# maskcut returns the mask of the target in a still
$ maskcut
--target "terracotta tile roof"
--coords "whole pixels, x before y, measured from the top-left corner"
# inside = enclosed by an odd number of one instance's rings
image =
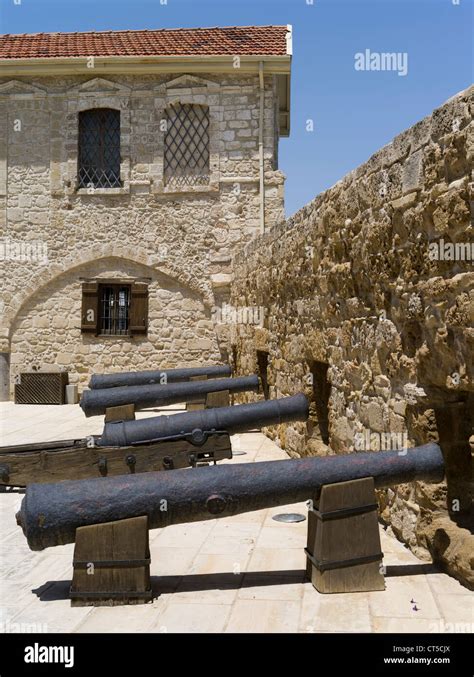
[[[10,35],[0,35],[0,59],[47,58],[101,56],[148,56],[263,55],[287,55],[286,38],[287,26],[250,26],[248,27],[222,27],[206,28],[118,31],[71,33],[45,33]]]

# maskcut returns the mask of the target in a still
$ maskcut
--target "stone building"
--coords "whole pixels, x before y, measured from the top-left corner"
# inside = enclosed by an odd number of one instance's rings
[[[66,370],[71,382],[84,386],[92,372],[227,361],[225,323],[218,322],[221,305],[228,300],[232,251],[282,218],[284,177],[278,169],[278,137],[288,135],[291,52],[291,26],[248,27],[0,36],[0,246],[2,295],[0,325],[2,398],[7,399],[20,372]]]
[[[431,556],[474,590],[473,481],[474,453],[474,245],[471,208],[472,192],[474,87],[470,87],[394,139],[363,164],[291,217],[256,238],[235,256],[231,303],[236,308],[260,308],[263,322],[255,323],[239,312],[231,333],[231,354],[237,373],[259,370],[268,396],[276,398],[304,390],[311,401],[310,421],[272,427],[266,432],[293,456],[330,454],[410,447],[438,440],[444,453],[447,482],[436,486],[417,482],[380,492],[381,517],[420,557]]]

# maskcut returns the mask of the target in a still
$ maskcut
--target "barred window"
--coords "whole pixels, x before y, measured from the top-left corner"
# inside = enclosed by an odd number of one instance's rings
[[[129,325],[130,286],[118,285],[100,285],[100,306],[99,333],[105,335],[128,335]]]
[[[79,113],[79,138],[78,161],[78,187],[111,188],[121,186],[120,175],[120,111],[112,109],[101,108],[103,109],[91,109]]]
[[[209,183],[209,110],[207,106],[177,103],[165,111],[166,128],[164,158],[164,181],[166,185],[184,186],[189,185],[205,185]]]
[[[122,282],[93,280],[82,283],[81,333],[91,336],[108,335],[117,337],[146,335],[148,330],[148,301],[149,297],[148,284],[142,281]]]

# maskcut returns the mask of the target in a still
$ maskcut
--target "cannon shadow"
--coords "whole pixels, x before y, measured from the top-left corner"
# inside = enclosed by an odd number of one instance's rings
[[[211,590],[227,590],[287,584],[302,584],[305,580],[305,570],[291,570],[254,572],[247,572],[236,574],[230,572],[207,574],[193,574],[177,576],[170,575],[160,576],[151,576],[151,584],[154,600],[165,594],[170,594],[174,592],[195,592]],[[31,590],[39,600],[45,602],[57,601],[69,599],[69,591],[71,584],[71,580],[61,580],[59,581],[48,581],[39,587]]]
[[[305,569],[291,569],[293,570],[245,572],[236,574],[229,572],[206,574],[198,574],[151,576],[151,584],[154,600],[165,594],[219,590],[229,590],[283,585],[296,585],[308,582]],[[60,581],[48,581],[38,588],[32,590],[39,600],[45,602],[64,600],[69,599],[70,580],[62,580]],[[420,564],[410,564],[390,565],[386,566],[386,577],[394,577],[435,574],[441,571],[436,565],[428,563]]]

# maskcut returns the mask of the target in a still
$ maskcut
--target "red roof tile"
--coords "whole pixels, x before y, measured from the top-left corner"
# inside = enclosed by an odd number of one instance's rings
[[[287,55],[286,39],[287,26],[250,26],[248,27],[221,27],[207,28],[117,31],[73,33],[46,33],[11,35],[0,35],[0,59],[48,58],[102,56],[149,56],[262,55]]]

